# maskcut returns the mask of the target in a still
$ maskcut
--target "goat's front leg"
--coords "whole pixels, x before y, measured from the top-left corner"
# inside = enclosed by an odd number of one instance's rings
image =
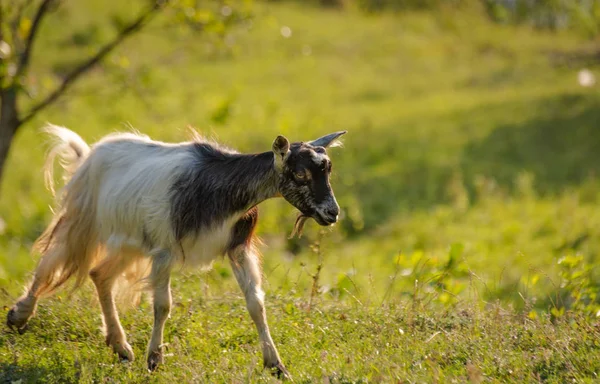
[[[263,354],[264,366],[273,370],[277,377],[291,377],[282,363],[270,334],[264,306],[264,293],[261,288],[261,277],[260,262],[257,254],[252,246],[242,245],[228,252],[230,262],[235,276],[245,296],[248,311],[257,328],[262,349]]]
[[[165,322],[169,316],[171,307],[170,277],[172,260],[169,252],[164,251],[153,257],[152,271],[150,278],[153,291],[154,311],[154,322],[152,334],[148,349],[148,358],[147,356],[148,369],[151,371],[155,370],[159,365],[163,363],[163,334]]]

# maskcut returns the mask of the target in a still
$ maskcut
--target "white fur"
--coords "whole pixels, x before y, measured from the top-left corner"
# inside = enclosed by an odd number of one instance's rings
[[[53,172],[54,160],[59,155],[62,159],[61,164],[65,170],[64,181],[68,180],[76,170],[79,165],[87,156],[90,150],[89,146],[85,142],[81,137],[72,131],[64,127],[48,124],[44,129],[45,132],[50,134],[54,139],[54,145],[47,156],[47,160],[44,167],[44,177],[46,186],[53,194],[55,193],[54,186]]]
[[[187,151],[178,151],[178,146],[155,142],[143,137],[124,135],[122,136],[112,136],[107,140],[102,140],[93,147],[89,160],[91,164],[88,177],[98,183],[90,188],[97,192],[97,205],[96,221],[100,241],[104,242],[112,237],[114,246],[115,239],[123,238],[122,245],[142,247],[143,230],[152,237],[156,247],[163,249],[174,249],[175,241],[169,220],[170,212],[169,189],[188,162],[192,161]],[[140,143],[157,144],[150,148],[138,145]],[[124,141],[115,141],[115,139],[127,139]]]
[[[170,210],[169,189],[180,174],[193,160],[188,151],[179,150],[180,145],[152,141],[148,137],[127,133],[110,135],[94,145],[88,159],[86,172],[76,173],[71,182],[64,189],[68,193],[70,185],[78,183],[79,179],[85,177],[87,198],[94,200],[96,214],[93,226],[97,231],[99,243],[105,244],[114,249],[127,248],[136,248],[142,252],[144,230],[152,239],[157,251],[165,249],[179,251],[170,223]],[[210,266],[214,259],[222,254],[228,241],[233,224],[239,219],[240,215],[235,215],[222,223],[218,223],[212,228],[184,238],[182,242],[183,254],[176,255],[192,265],[203,267]],[[64,128],[58,130],[55,126],[54,131],[71,140],[76,134]],[[153,145],[152,147],[140,146],[140,143]]]
[[[203,230],[199,234],[188,235],[182,240],[182,245],[184,253],[185,263],[192,266],[198,266],[204,269],[210,268],[216,257],[221,255],[229,242],[233,225],[240,219],[241,215],[240,213],[229,218],[222,223],[218,224],[207,230]]]

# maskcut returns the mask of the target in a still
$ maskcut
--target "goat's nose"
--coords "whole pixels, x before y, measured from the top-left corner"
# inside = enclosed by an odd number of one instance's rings
[[[327,208],[325,212],[326,212],[327,215],[331,216],[335,216],[339,214],[339,211],[337,207],[333,207],[331,208]]]
[[[330,207],[325,210],[325,214],[336,221],[338,221],[337,220],[339,213],[339,208],[337,207]]]

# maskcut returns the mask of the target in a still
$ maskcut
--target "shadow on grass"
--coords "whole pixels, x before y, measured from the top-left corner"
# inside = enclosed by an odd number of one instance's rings
[[[0,383],[19,383],[23,384],[28,383],[41,383],[46,381],[50,375],[50,371],[45,368],[32,365],[24,365],[2,362],[0,365]]]
[[[553,99],[542,100],[532,105],[538,113],[539,117],[517,125],[501,125],[496,128],[486,137],[479,141],[469,143],[465,148],[462,161],[462,166],[466,177],[471,180],[478,174],[493,177],[500,186],[509,191],[514,191],[516,176],[521,172],[526,171],[535,177],[534,190],[542,195],[560,192],[570,186],[577,186],[591,177],[595,177],[600,169],[600,101],[597,97],[592,98],[581,95],[564,95]]]
[[[528,103],[516,102],[493,104],[439,116],[423,117],[421,121],[405,122],[385,127],[373,127],[367,122],[356,130],[364,139],[348,140],[343,158],[336,163],[341,165],[340,177],[351,187],[345,187],[353,200],[341,198],[340,204],[348,212],[354,203],[360,205],[365,229],[373,229],[400,212],[427,208],[453,200],[450,185],[457,174],[461,175],[464,186],[472,202],[476,199],[476,183],[479,176],[494,179],[499,188],[508,194],[513,194],[518,190],[516,181],[521,173],[526,172],[534,177],[533,190],[540,195],[554,194],[579,185],[595,175],[600,169],[600,95],[581,93],[538,99]],[[350,216],[342,225],[352,235],[353,220]],[[528,116],[521,122],[515,116]]]

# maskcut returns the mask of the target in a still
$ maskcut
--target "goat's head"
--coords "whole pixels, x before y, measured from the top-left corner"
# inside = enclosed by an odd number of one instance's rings
[[[280,175],[278,188],[280,193],[287,201],[300,210],[301,214],[298,218],[296,226],[301,230],[302,224],[307,218],[311,217],[321,225],[325,226],[333,224],[338,220],[339,208],[329,181],[331,170],[331,161],[327,155],[326,148],[332,145],[339,136],[343,135],[347,131],[339,131],[309,142],[297,142],[290,144],[286,138],[278,135],[273,144],[273,150],[275,157],[275,165]]]

